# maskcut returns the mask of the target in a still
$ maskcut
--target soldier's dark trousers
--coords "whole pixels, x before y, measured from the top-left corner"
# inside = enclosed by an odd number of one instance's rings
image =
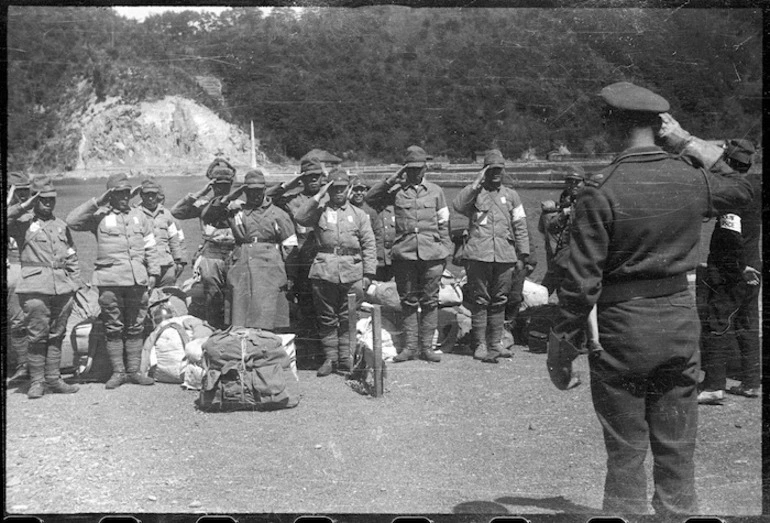
[[[731,344],[737,339],[741,362],[741,377],[742,385],[747,388],[757,388],[760,384],[760,356],[758,300],[759,286],[749,286],[739,274],[731,278],[711,272],[706,280],[706,311],[701,341],[702,367],[705,373],[703,388],[710,391],[725,390],[728,360]]]
[[[66,331],[66,326],[74,304],[74,293],[59,295],[49,295],[34,293],[19,295],[20,302],[26,318],[27,335],[29,354],[28,354],[31,382],[56,381],[60,378],[61,348],[62,341]]]
[[[504,312],[511,289],[515,263],[499,263],[470,260],[467,264],[468,289],[470,293],[470,301],[473,305],[472,310],[472,337],[474,341],[474,348],[483,343],[489,350],[499,350],[504,318]]]
[[[505,305],[505,323],[512,324],[518,315],[520,306],[523,301],[523,292],[524,282],[527,274],[525,270],[519,271],[514,270],[512,274],[510,290],[508,295],[508,299]]]
[[[319,279],[312,279],[313,300],[315,305],[323,349],[326,359],[341,364],[350,370],[350,359],[351,355],[349,333],[349,325],[348,294],[355,294],[357,306],[363,301],[362,280],[350,283],[334,283]]]
[[[230,321],[229,300],[226,299],[227,281],[227,275],[230,264],[230,258],[233,248],[231,247],[220,246],[207,242],[204,246],[200,256],[196,262],[196,266],[200,276],[200,281],[195,284],[196,288],[192,294],[193,298],[190,307],[190,314],[206,320],[211,326],[220,329],[226,328]]]
[[[28,347],[26,326],[24,320],[24,315],[19,298],[15,290],[17,281],[20,276],[20,265],[17,263],[10,263],[7,273],[7,322],[8,322],[6,334],[7,347],[10,347],[10,352],[6,352],[6,359],[10,375],[16,369],[27,367],[27,357]]]
[[[433,332],[437,329],[438,318],[437,309],[440,280],[445,266],[445,260],[393,260],[393,267],[394,273],[403,313],[403,329],[406,349],[416,350],[418,345],[417,340],[420,339],[419,344],[420,350],[428,350],[432,345]],[[419,305],[421,312],[417,322],[417,309]]]
[[[601,344],[605,350],[590,358],[592,401],[603,431],[606,450],[608,455],[603,510],[611,514],[648,513],[647,481],[644,463],[648,448],[652,449],[654,489],[652,504],[657,514],[698,514],[694,482],[694,455],[697,427],[697,380],[699,369],[698,335],[699,325],[692,295],[687,290],[668,296],[653,298],[642,298],[611,304],[599,304],[598,315]]]
[[[119,340],[143,337],[144,324],[148,311],[149,294],[146,287],[141,285],[131,286],[99,286],[99,303],[101,310],[101,316],[105,330],[105,336],[107,340]]]

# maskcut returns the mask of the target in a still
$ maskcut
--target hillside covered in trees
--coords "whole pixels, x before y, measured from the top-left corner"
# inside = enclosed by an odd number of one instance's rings
[[[467,162],[474,151],[496,146],[511,159],[532,146],[540,156],[564,143],[573,153],[590,154],[608,152],[595,97],[602,86],[616,81],[629,80],[659,92],[671,102],[673,115],[690,131],[705,138],[742,137],[761,143],[762,59],[762,12],[757,9],[475,9],[378,6],[355,8],[233,8],[218,15],[187,12],[158,14],[141,22],[123,18],[108,7],[11,6],[8,11],[8,165],[13,170],[74,170],[83,133],[70,123],[91,105],[115,99],[125,104],[158,101],[169,95],[193,100],[247,133],[252,120],[263,150],[271,161],[294,160],[316,146],[355,161],[398,161],[407,144],[422,144],[433,156]]]

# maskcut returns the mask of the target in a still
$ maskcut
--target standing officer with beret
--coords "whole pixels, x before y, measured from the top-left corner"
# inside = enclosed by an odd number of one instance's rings
[[[243,185],[225,198],[216,198],[203,210],[203,220],[220,223],[225,218],[232,230],[236,245],[232,255],[232,264],[227,275],[228,297],[231,302],[232,317],[229,323],[234,326],[256,328],[274,331],[289,328],[289,305],[286,293],[294,276],[291,265],[287,266],[286,261],[295,253],[297,244],[294,226],[288,214],[274,204],[270,198],[265,196],[265,176],[260,170],[252,170],[246,173]],[[237,199],[241,194],[245,194],[246,200]]]
[[[347,201],[348,175],[340,169],[334,169],[329,175],[329,182],[314,196],[298,209],[295,218],[300,225],[313,228],[316,239],[317,253],[309,273],[313,290],[313,298],[317,313],[322,346],[325,354],[325,361],[316,373],[320,377],[327,376],[337,369],[343,372],[352,371],[350,344],[356,340],[349,340],[349,315],[347,295],[351,293],[356,294],[358,304],[363,300],[363,293],[372,281],[376,268],[376,246],[369,216],[362,210]],[[319,203],[328,191],[329,201],[322,207]]]
[[[21,277],[16,288],[25,315],[28,350],[28,367],[31,383],[27,394],[30,399],[40,398],[46,393],[73,393],[78,391],[78,387],[67,384],[61,378],[60,370],[62,341],[65,335],[67,322],[73,306],[73,298],[80,285],[80,270],[73,240],[65,222],[52,214],[56,203],[56,192],[49,176],[34,178],[31,188],[32,196],[25,201],[17,203],[8,208],[7,215],[9,236],[14,238],[20,249]]]
[[[609,166],[592,176],[577,199],[571,228],[570,259],[558,293],[563,320],[554,328],[549,345],[549,373],[558,388],[566,388],[577,339],[594,304],[598,304],[598,327],[602,350],[592,350],[589,355],[592,401],[603,431],[608,456],[603,508],[608,513],[648,513],[645,459],[648,447],[652,449],[654,488],[652,504],[657,515],[698,513],[694,481],[694,455],[697,426],[697,398],[699,322],[686,277],[697,265],[702,219],[746,204],[752,196],[751,186],[738,175],[718,176],[696,168],[680,157],[670,155],[655,145],[656,130],[660,125],[660,114],[669,110],[669,102],[653,92],[625,81],[605,87],[600,93],[605,105],[605,126],[614,145],[625,149]],[[573,354],[562,359],[562,351]]]
[[[28,375],[27,356],[27,336],[23,313],[16,290],[16,286],[21,276],[21,271],[19,247],[13,236],[9,234],[8,239],[7,262],[7,304],[6,357],[7,369],[13,369],[13,373],[6,379],[8,384],[18,380],[26,379]],[[20,172],[10,172],[8,176],[8,193],[6,203],[8,207],[25,202],[30,196],[30,183],[27,175]],[[9,347],[12,353],[7,353]]]
[[[159,183],[153,178],[147,178],[133,191],[140,193],[141,201],[139,207],[153,223],[161,270],[158,286],[162,287],[175,285],[184,268],[186,256],[183,231],[169,210],[162,205],[161,200],[162,189]]]
[[[301,158],[300,167],[300,174],[289,182],[276,185],[267,190],[266,195],[289,214],[294,221],[298,245],[297,255],[290,263],[296,266],[296,278],[293,291],[297,301],[293,323],[300,345],[309,343],[308,352],[313,354],[317,349],[317,339],[318,333],[316,313],[313,303],[313,295],[312,286],[308,275],[316,253],[316,247],[312,227],[300,225],[296,220],[297,211],[320,191],[320,179],[324,174],[323,165],[317,157],[313,156]],[[302,191],[294,190],[301,184]]]
[[[98,198],[93,198],[71,211],[66,221],[72,230],[92,232],[96,236],[97,256],[94,267],[93,282],[98,288],[102,319],[104,324],[107,350],[112,368],[112,375],[106,384],[106,389],[115,389],[125,383],[144,385],[154,385],[154,379],[142,375],[139,371],[143,346],[144,323],[148,312],[149,292],[156,284],[161,271],[152,222],[141,209],[129,207],[132,188],[127,176],[121,173],[109,176],[106,192]]]
[[[235,245],[234,237],[226,218],[215,221],[207,220],[202,217],[202,211],[212,200],[225,197],[229,194],[236,171],[225,159],[216,158],[205,173],[209,181],[205,187],[196,193],[189,193],[172,207],[171,212],[174,218],[181,220],[199,218],[202,231],[203,244],[198,251],[198,256],[193,265],[193,272],[198,280],[191,291],[190,314],[206,320],[213,328],[224,329],[230,316],[225,297],[227,277],[231,255]],[[209,191],[213,191],[213,199],[204,198]]]
[[[382,208],[393,204],[396,223],[395,240],[393,246],[393,269],[402,307],[404,339],[404,349],[393,359],[396,363],[414,359],[419,352],[421,358],[431,362],[440,362],[440,355],[432,351],[432,340],[438,321],[438,297],[440,280],[450,254],[452,245],[449,233],[449,213],[444,194],[439,186],[423,179],[427,166],[427,156],[424,150],[417,146],[410,146],[407,150],[404,165],[398,172],[373,186],[364,198],[373,208]],[[418,305],[420,310],[418,321]]]
[[[469,233],[465,248],[465,253],[472,323],[471,333],[475,359],[494,364],[500,356],[505,355],[502,351],[502,338],[506,306],[514,272],[523,271],[530,252],[528,231],[524,209],[519,196],[515,190],[502,185],[505,162],[500,150],[492,149],[485,154],[484,165],[476,180],[460,191],[453,202],[454,210],[469,218]]]

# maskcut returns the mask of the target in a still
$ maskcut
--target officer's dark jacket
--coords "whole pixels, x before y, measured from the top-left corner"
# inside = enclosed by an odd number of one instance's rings
[[[687,288],[686,273],[695,269],[698,264],[702,220],[743,206],[752,198],[752,188],[743,176],[734,173],[720,176],[694,167],[681,158],[672,156],[656,146],[627,149],[606,168],[592,176],[577,200],[571,230],[570,257],[566,274],[559,291],[560,304],[564,315],[574,319],[585,318],[595,303],[625,301],[638,297],[666,296]]]

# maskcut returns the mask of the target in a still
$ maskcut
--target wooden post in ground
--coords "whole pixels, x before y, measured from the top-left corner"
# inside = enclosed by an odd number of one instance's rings
[[[373,305],[372,309],[372,319],[374,366],[373,372],[374,374],[374,397],[380,397],[383,393],[383,372],[382,349],[382,339],[381,330],[382,326],[381,313],[381,305]]]
[[[358,320],[357,305],[357,298],[355,294],[349,293],[347,296],[348,311],[349,317],[349,344],[351,372],[354,360],[354,356],[357,343],[357,330],[356,325]]]

